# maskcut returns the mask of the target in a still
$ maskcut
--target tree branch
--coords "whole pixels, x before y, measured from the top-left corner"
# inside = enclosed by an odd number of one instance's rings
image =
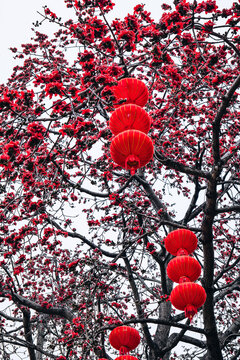
[[[105,198],[109,198],[109,197],[111,193],[103,193],[95,192],[85,188],[81,187],[81,185],[77,183],[75,183],[68,179],[68,178],[64,173],[60,166],[59,165],[55,160],[52,160],[53,163],[57,168],[64,180],[66,182],[74,189],[76,189],[80,191],[81,192],[85,193],[94,197]],[[116,191],[117,194],[119,194],[123,192],[129,185],[133,180],[134,177],[132,175],[121,188]]]
[[[123,258],[124,261],[127,269],[129,282],[133,292],[134,300],[139,318],[140,319],[144,319],[145,317],[144,313],[141,306],[141,302],[137,287],[136,286],[133,276],[130,264],[126,254]],[[158,355],[160,350],[157,345],[153,342],[151,335],[148,328],[147,323],[143,322],[142,325],[143,330],[145,337],[147,343],[151,350],[152,349],[156,355]]]
[[[67,309],[63,307],[57,307],[53,306],[48,308],[42,306],[33,301],[23,297],[21,295],[14,293],[12,293],[12,297],[14,302],[32,309],[38,312],[61,317],[65,318],[71,322],[74,317],[74,316],[72,312]]]
[[[144,190],[145,190],[148,197],[156,211],[163,210],[161,214],[162,218],[166,220],[171,222],[173,221],[169,214],[167,213],[165,205],[164,205],[156,195],[153,190],[149,183],[144,179],[143,172],[140,176],[136,174],[135,173],[134,177],[138,182],[139,184],[143,186]]]
[[[19,322],[23,322],[23,318],[16,318],[8,315],[1,311],[0,312],[0,316],[1,316],[8,320],[15,322],[15,321]]]
[[[159,319],[151,318],[137,318],[139,319],[134,318],[134,319],[127,320],[123,322],[123,325],[134,324],[143,324],[147,323],[152,324],[158,324],[167,325],[178,328],[182,329],[186,329],[186,330],[195,332],[201,334],[206,335],[204,329],[203,329],[189,325],[184,324],[180,323],[176,323],[176,322],[171,320],[167,321],[163,319],[157,318]],[[99,330],[100,332],[105,330],[112,329],[116,326],[113,325],[109,325],[111,326],[104,327]]]
[[[207,172],[189,167],[189,166],[184,165],[172,159],[168,158],[156,151],[155,154],[156,159],[158,160],[164,165],[169,168],[180,172],[183,173],[196,176],[199,177],[209,179],[211,178],[211,174],[208,172]]]
[[[172,349],[177,345],[179,341],[187,343],[203,349],[206,348],[206,342],[203,341],[196,338],[194,338],[183,334],[188,330],[184,329],[183,329],[179,332],[181,333],[175,333],[170,336],[169,341],[169,345],[170,346],[166,347],[166,352],[168,352]]]
[[[24,335],[25,335],[26,342],[32,345],[34,345],[32,335],[31,325],[30,316],[30,312],[29,310],[25,308],[21,308],[21,310],[23,314]],[[30,360],[36,360],[36,356],[34,348],[31,346],[32,347],[28,347],[28,349]]]
[[[231,341],[235,339],[235,338],[240,336],[239,329],[240,331],[240,315],[238,318],[234,319],[232,324],[220,337],[221,348],[223,348]]]
[[[102,249],[98,246],[91,242],[84,236],[74,232],[70,232],[63,229],[62,228],[62,227],[53,220],[52,220],[48,218],[46,221],[54,226],[58,229],[64,232],[67,232],[69,237],[74,238],[80,239],[81,240],[91,248],[94,249],[98,249],[104,255],[111,258],[114,258],[118,256],[118,253],[111,253],[107,251]]]
[[[231,206],[222,208],[219,208],[215,210],[218,215],[218,213],[233,212],[240,212],[240,206],[236,205],[235,206]]]
[[[225,96],[223,97],[221,105],[217,113],[213,122],[212,128],[213,128],[213,141],[212,145],[213,155],[215,166],[219,165],[220,159],[219,136],[220,132],[220,123],[222,119],[222,118],[226,112],[226,110],[229,105],[234,93],[240,85],[240,75],[237,76],[239,77],[237,77]]]
[[[51,353],[46,351],[35,345],[21,339],[16,338],[7,334],[0,334],[0,342],[12,344],[10,345],[16,345],[20,347],[31,348],[41,352],[45,355],[51,358],[56,360],[59,356],[58,355],[54,355]],[[6,337],[13,340],[7,340],[5,339]]]

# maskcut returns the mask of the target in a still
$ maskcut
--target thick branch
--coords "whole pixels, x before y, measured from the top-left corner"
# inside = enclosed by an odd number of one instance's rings
[[[21,310],[23,314],[24,336],[25,335],[26,342],[27,342],[33,345],[34,344],[33,342],[31,325],[30,316],[30,312],[28,309],[22,308]],[[36,358],[35,351],[33,347],[28,347],[28,349],[30,360],[36,360]]]
[[[148,182],[144,179],[143,175],[139,176],[135,174],[134,177],[138,182],[139,184],[143,186],[144,190],[145,190],[148,197],[156,211],[163,210],[161,214],[161,215],[163,219],[171,222],[173,221],[170,215],[167,213],[165,205],[163,204],[154,192],[152,188]]]
[[[65,318],[70,321],[74,318],[74,316],[72,312],[71,312],[67,309],[63,307],[56,307],[54,306],[47,308],[40,305],[31,300],[25,298],[18,294],[14,293],[12,293],[12,297],[14,302],[18,304],[23,305],[36,311],[40,313],[43,313],[55,316],[57,316]]]
[[[203,309],[204,325],[207,337],[207,342],[208,354],[206,359],[224,360],[221,353],[216,324],[214,311],[213,292],[214,264],[215,266],[214,259],[213,236],[213,231],[212,227],[215,214],[215,210],[217,194],[216,189],[216,180],[218,176],[218,169],[213,170],[213,176],[212,180],[208,182],[206,205],[204,211],[204,216],[202,224],[202,237],[204,256],[204,270],[203,281],[205,289],[207,294],[207,298]]]
[[[195,338],[185,335],[183,337],[182,335],[181,341],[198,347],[203,349],[206,348],[206,344],[205,342]]]
[[[188,166],[182,164],[173,159],[167,158],[162,154],[158,152],[155,152],[156,159],[160,161],[162,164],[171,169],[173,169],[182,173],[188,174],[203,178],[210,179],[211,175],[210,173],[200,170],[192,168]]]
[[[152,318],[135,318],[133,319],[127,320],[123,322],[124,325],[133,324],[146,324],[144,323],[153,324],[158,324],[167,325],[178,328],[183,329],[205,335],[205,330],[191,325],[188,325],[180,323],[176,323],[176,322],[171,320],[167,321],[163,319],[157,318],[158,319]],[[116,326],[112,325],[110,326],[104,327],[99,330],[102,331],[114,328]]]
[[[187,343],[203,349],[206,348],[206,342],[203,341],[196,338],[194,338],[183,334],[187,331],[184,329],[179,333],[175,333],[171,335],[169,340],[170,344],[168,348],[167,347],[168,352],[170,350],[177,345],[179,341]]]
[[[240,212],[240,206],[236,205],[237,206],[232,206],[221,208],[219,208],[215,210],[217,214],[218,213],[233,212],[238,212],[236,213]]]
[[[175,347],[181,340],[184,335],[186,331],[186,329],[183,329],[179,332],[181,333],[176,334],[172,334],[169,339],[167,346],[162,350],[166,353],[167,353]],[[173,336],[174,335],[176,336]]]

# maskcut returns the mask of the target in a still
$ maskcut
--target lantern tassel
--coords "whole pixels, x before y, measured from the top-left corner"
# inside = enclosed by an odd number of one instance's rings
[[[119,354],[122,355],[130,354],[129,353],[129,349],[125,346],[121,346],[119,350]]]
[[[196,313],[197,315],[197,307],[193,305],[189,304],[185,307],[185,317],[189,318],[191,324],[193,318]]]
[[[140,167],[140,160],[137,155],[132,154],[128,156],[125,161],[125,167],[127,170],[130,166],[130,170],[132,176],[133,174],[134,176],[136,169]]]

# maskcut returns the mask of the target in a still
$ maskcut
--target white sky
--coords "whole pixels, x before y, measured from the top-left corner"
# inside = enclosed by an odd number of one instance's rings
[[[71,10],[66,8],[64,0],[0,0],[0,79],[0,83],[4,83],[10,75],[14,66],[18,64],[13,59],[13,55],[9,48],[12,47],[20,47],[21,44],[30,42],[32,34],[31,30],[33,21],[34,22],[41,19],[37,12],[37,10],[41,12],[44,5],[47,5],[52,11],[66,19],[70,17]],[[115,0],[116,5],[114,9],[115,17],[123,18],[127,13],[132,11],[133,7],[137,4],[142,3],[146,3],[146,9],[151,12],[154,18],[158,19],[160,16],[162,3],[172,3],[172,0]],[[218,6],[229,7],[234,0],[217,0]],[[49,30],[53,27],[45,24],[39,28],[39,31],[49,34]]]

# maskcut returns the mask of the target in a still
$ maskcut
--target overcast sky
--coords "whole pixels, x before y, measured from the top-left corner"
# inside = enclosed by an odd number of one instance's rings
[[[1,11],[0,12],[0,67],[0,83],[5,82],[10,75],[13,67],[17,64],[13,59],[13,55],[9,49],[11,47],[18,47],[23,43],[29,42],[32,35],[31,30],[33,21],[34,22],[41,19],[37,12],[41,12],[44,5],[47,5],[52,11],[57,13],[65,19],[69,18],[71,13],[70,9],[67,9],[63,0],[0,0]],[[115,17],[123,18],[127,13],[132,11],[133,7],[137,4],[142,3],[146,3],[146,9],[152,13],[154,18],[159,19],[161,12],[161,3],[171,3],[171,0],[115,0],[116,5],[114,9],[114,13]],[[234,1],[230,0],[217,0],[218,5],[228,7]],[[41,27],[41,32],[49,33],[52,27],[45,25]]]

